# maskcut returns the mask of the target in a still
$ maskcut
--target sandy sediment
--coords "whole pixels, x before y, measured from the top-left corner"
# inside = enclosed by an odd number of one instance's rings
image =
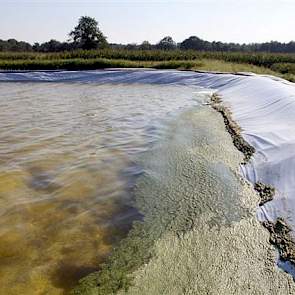
[[[275,263],[275,250],[268,242],[269,234],[256,219],[255,215],[258,196],[251,185],[239,177],[238,171],[239,164],[243,159],[243,155],[234,147],[230,134],[226,131],[222,117],[207,105],[196,110],[184,113],[170,126],[166,136],[140,159],[146,173],[139,179],[136,189],[136,205],[144,216],[144,222],[137,222],[129,235],[114,252],[109,261],[100,272],[85,278],[75,290],[73,294],[259,294],[295,294],[295,287],[291,276],[278,269]]]

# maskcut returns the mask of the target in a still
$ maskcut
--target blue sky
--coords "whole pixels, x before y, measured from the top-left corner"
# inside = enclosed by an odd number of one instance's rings
[[[78,19],[81,15],[88,15],[96,18],[99,22],[100,28],[108,38],[108,42],[129,43],[133,42],[140,43],[144,40],[148,40],[153,43],[157,42],[166,35],[171,35],[175,41],[179,42],[192,35],[196,35],[209,41],[256,42],[275,40],[286,42],[295,39],[295,0],[198,0],[184,1],[174,0],[142,1],[138,0],[128,1],[113,1],[51,0],[37,0],[33,1],[21,0],[0,0],[0,39],[14,38],[31,42],[43,42],[53,38],[62,41],[69,39],[67,35],[76,24]]]

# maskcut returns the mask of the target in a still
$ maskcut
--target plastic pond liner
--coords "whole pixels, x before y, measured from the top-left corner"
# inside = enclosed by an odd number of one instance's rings
[[[295,286],[291,276],[283,272],[277,265],[292,273],[295,254],[293,245],[295,222],[295,124],[295,84],[274,77],[249,74],[201,73],[186,71],[124,70],[114,69],[103,71],[67,72],[26,72],[0,73],[0,82],[36,82],[129,85],[157,85],[187,87],[200,98],[198,105],[190,109],[185,109],[169,120],[160,136],[152,145],[134,158],[135,163],[142,168],[143,173],[137,179],[132,191],[134,206],[143,216],[142,221],[135,221],[127,237],[120,242],[100,270],[84,278],[72,292],[76,294],[111,294],[117,292],[132,294],[289,294],[295,294]],[[281,258],[277,262],[277,253],[268,240],[275,245]]]

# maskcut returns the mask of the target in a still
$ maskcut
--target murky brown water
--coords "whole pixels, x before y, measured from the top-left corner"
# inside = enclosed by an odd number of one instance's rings
[[[132,183],[141,170],[135,163],[136,157],[156,140],[165,129],[165,121],[182,109],[191,107],[197,104],[192,94],[193,90],[187,87],[138,85],[104,85],[69,83],[0,83],[0,278],[1,294],[66,294],[76,283],[79,278],[97,269],[111,249],[127,232],[131,223],[139,215],[132,207]]]

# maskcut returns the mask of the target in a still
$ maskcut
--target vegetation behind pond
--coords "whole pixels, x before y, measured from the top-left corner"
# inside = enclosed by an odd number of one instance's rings
[[[140,44],[109,44],[106,37],[100,29],[96,20],[88,16],[81,16],[77,25],[69,34],[70,39],[66,42],[60,42],[56,40],[51,40],[42,44],[36,43],[32,46],[28,43],[11,39],[6,41],[0,40],[0,70],[89,70],[114,67],[124,68],[129,67],[140,68],[185,69],[232,72],[243,71],[261,74],[270,74],[280,76],[291,81],[295,81],[295,42],[284,43],[274,42],[255,44],[241,44],[204,41],[196,36],[192,36],[177,44],[171,36],[166,36],[156,44],[150,44],[147,40]]]
[[[45,53],[29,52],[0,52],[0,70],[86,70],[116,67],[121,68],[126,68],[130,67],[139,68],[181,69],[190,69],[199,70],[236,72],[241,71],[252,72],[260,74],[267,74],[276,75],[292,81],[295,81],[295,54],[250,53],[234,52],[208,52],[192,50],[138,50],[120,49],[104,48],[106,49],[86,50],[81,50],[58,52]]]

